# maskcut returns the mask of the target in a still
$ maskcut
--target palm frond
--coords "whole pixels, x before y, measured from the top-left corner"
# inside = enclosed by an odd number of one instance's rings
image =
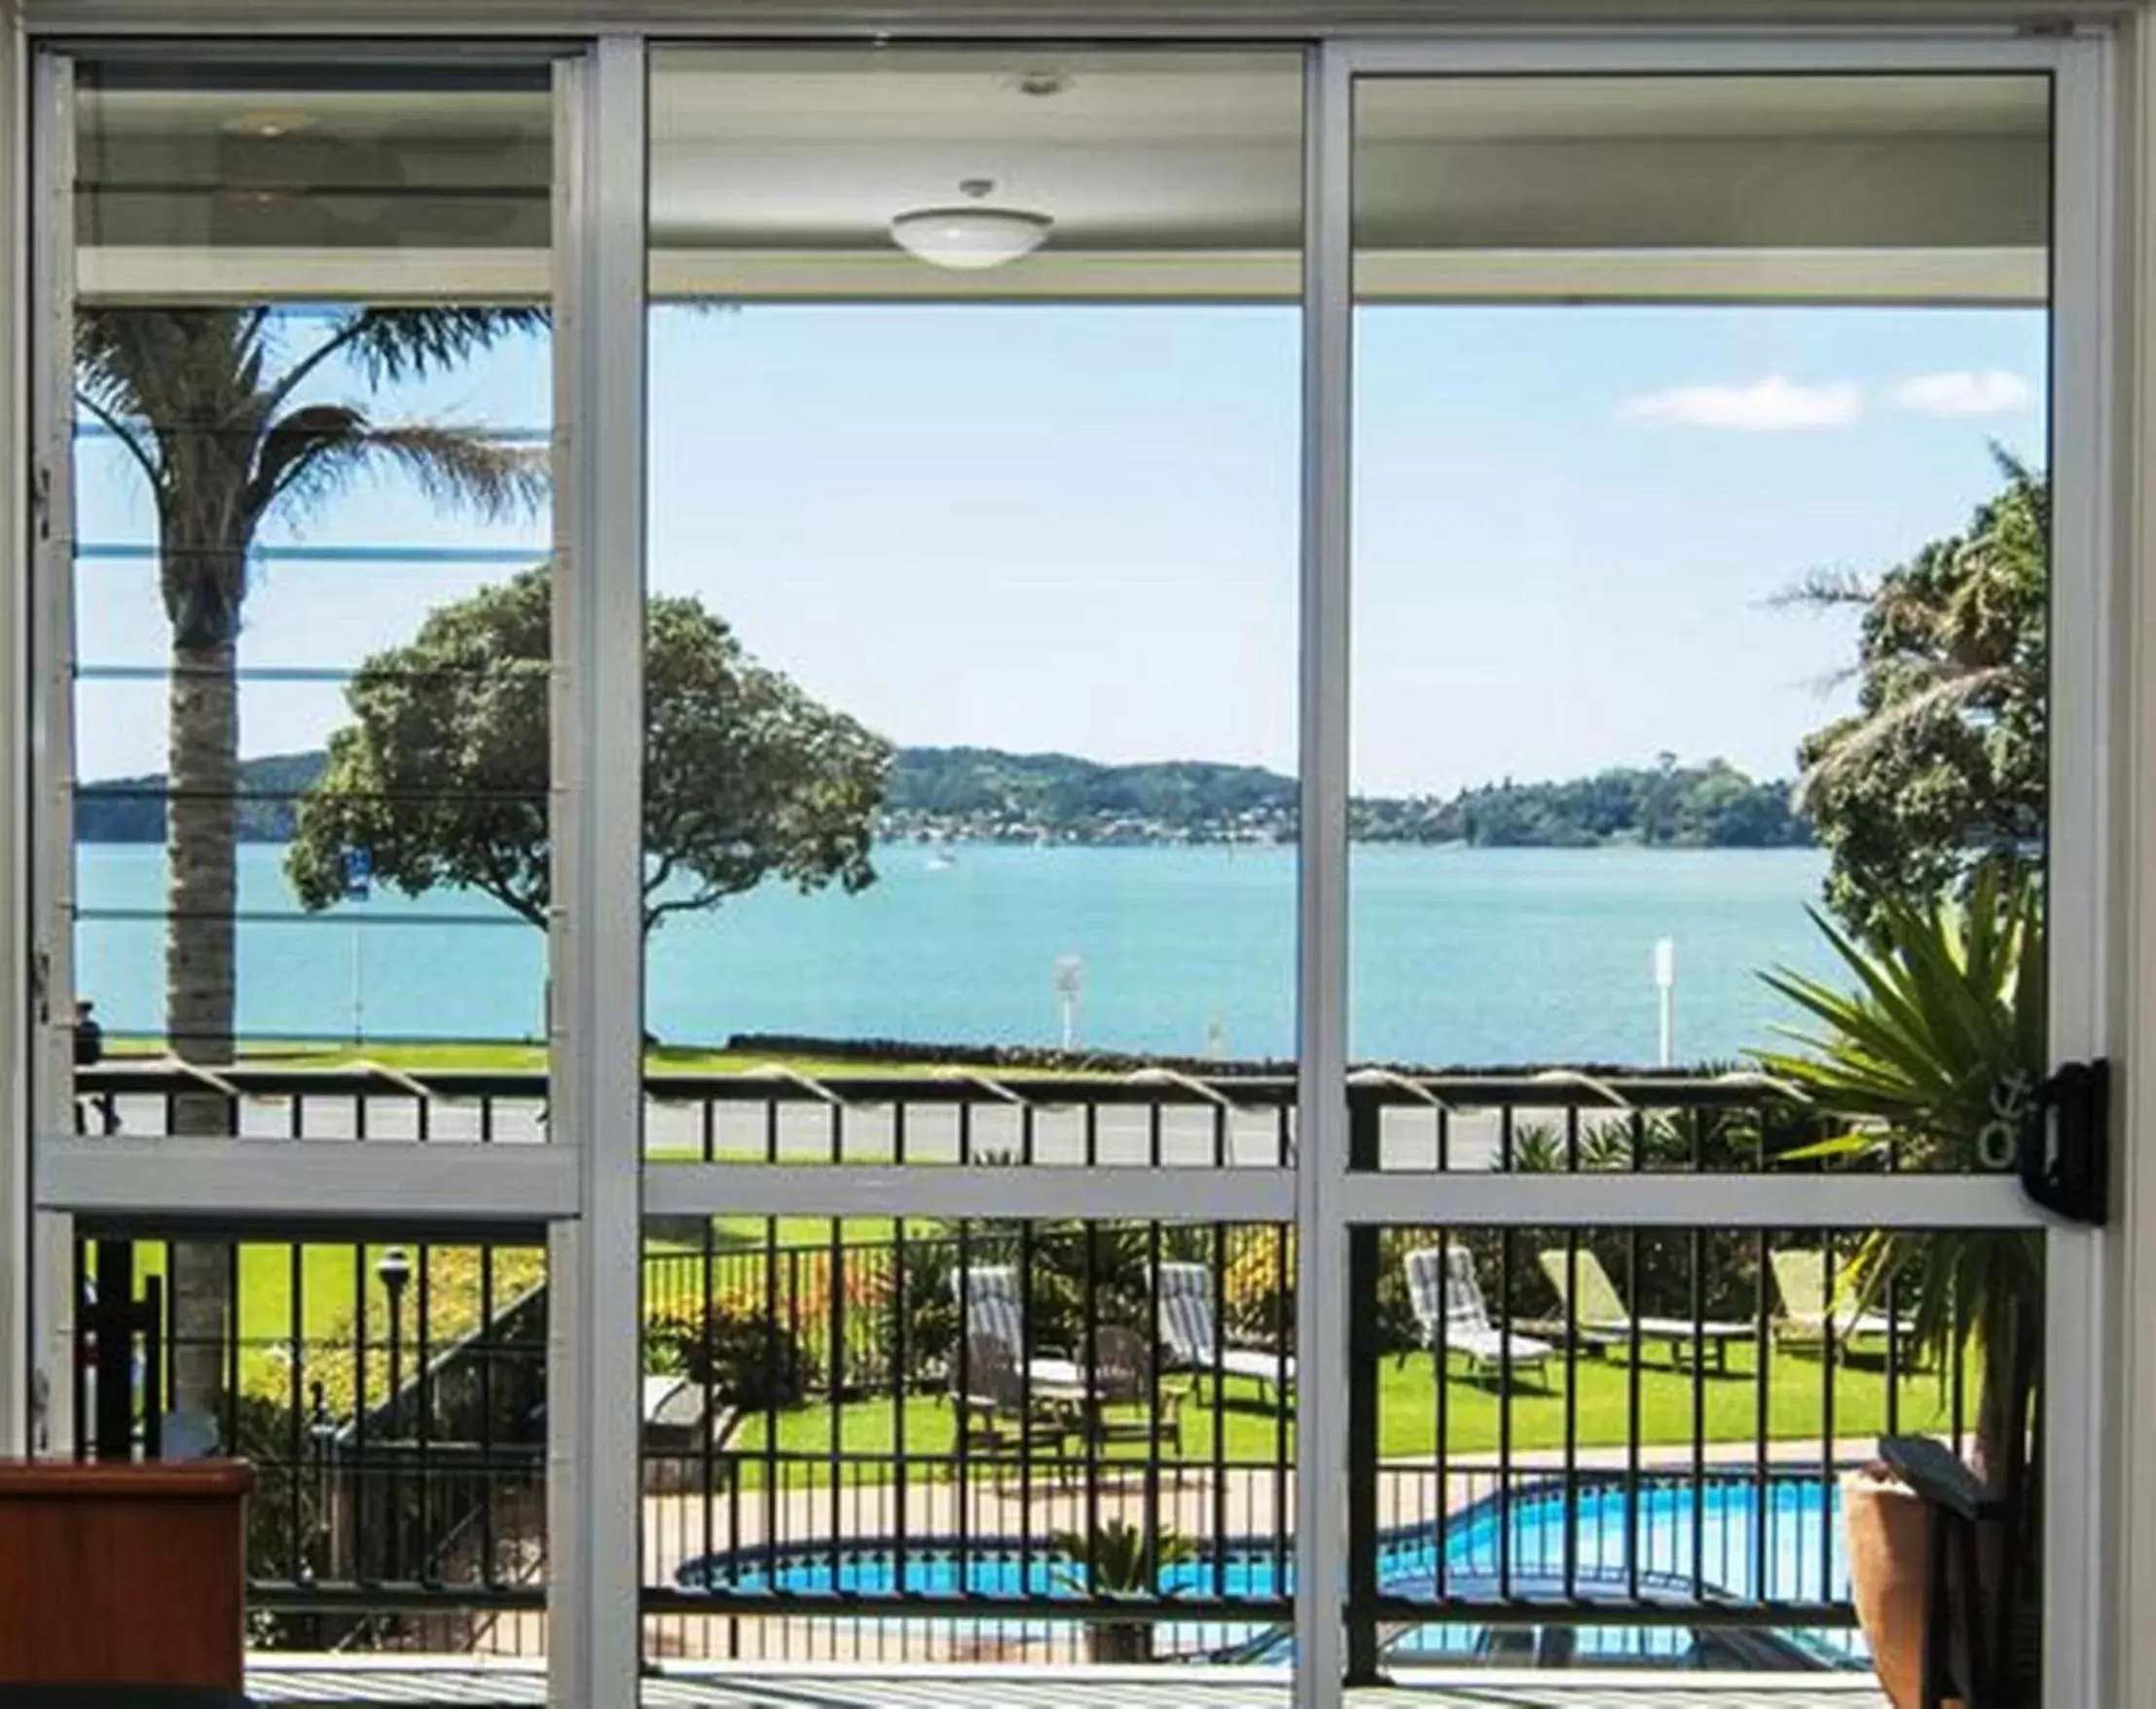
[[[1895,741],[1941,718],[1963,711],[1975,702],[2011,684],[2015,673],[2012,666],[1997,665],[1969,668],[1941,668],[1935,678],[1848,727],[1799,779],[1795,795],[1800,808],[1815,807],[1820,790],[1860,771]]]
[[[315,405],[294,411],[265,436],[248,503],[254,515],[264,514],[273,503],[299,510],[322,498],[358,473],[393,467],[412,478],[431,501],[493,521],[532,514],[543,505],[549,485],[549,465],[545,448],[506,444],[470,430],[424,422],[378,424],[347,405]]]
[[[1813,916],[1855,983],[1846,991],[1781,969],[1762,977],[1809,1018],[1809,1028],[1778,1028],[1798,1048],[1753,1052],[1762,1070],[1796,1087],[1809,1106],[1849,1125],[1785,1154],[1788,1161],[1829,1166],[1887,1157],[1920,1169],[1971,1170],[1980,1167],[1984,1132],[1997,1118],[1996,1098],[2010,1079],[2038,1076],[2043,1062],[2041,891],[2028,873],[1980,866],[1961,903],[1884,904],[1876,940],[1864,944]],[[1917,1344],[1940,1356],[1943,1369],[1960,1358],[1963,1341],[2009,1333],[1999,1327],[2021,1309],[2035,1273],[2028,1240],[2017,1234],[1981,1230],[1943,1232],[1882,1231],[1867,1235],[1838,1280],[1839,1290],[1868,1306],[1891,1285],[1914,1304]]]
[[[485,308],[448,306],[412,308],[371,308],[358,310],[339,331],[338,342],[373,385],[421,378],[456,366],[508,339],[545,329],[550,317],[546,309],[535,307]]]
[[[544,505],[550,489],[550,461],[547,447],[508,444],[467,430],[424,423],[411,423],[372,428],[359,445],[368,459],[397,464],[434,502],[468,511],[488,521],[533,515]]]
[[[1877,597],[1878,588],[1871,580],[1852,570],[1820,568],[1806,572],[1797,582],[1767,597],[1761,603],[1767,609],[1836,609],[1847,607],[1867,608]]]

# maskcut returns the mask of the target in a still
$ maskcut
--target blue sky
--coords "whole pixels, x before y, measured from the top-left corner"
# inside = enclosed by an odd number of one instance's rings
[[[652,326],[650,570],[654,588],[698,594],[734,623],[751,651],[899,742],[1056,747],[1109,759],[1201,757],[1291,766],[1295,749],[1297,317],[1284,308],[758,307],[721,315],[661,309]],[[1849,626],[1762,605],[1812,567],[1878,568],[1953,527],[1994,484],[1989,443],[2043,456],[2044,318],[2038,311],[1380,307],[1359,317],[1356,423],[1356,782],[1365,789],[1446,789],[1502,776],[1566,776],[1673,750],[1782,775],[1797,739],[1835,709],[1817,682],[1849,657]],[[245,665],[345,667],[407,636],[429,606],[507,572],[506,564],[394,560],[268,564],[249,608]],[[272,530],[275,542],[394,550],[544,551],[545,524],[485,527],[441,516],[389,481]],[[156,667],[165,642],[149,564],[91,556],[82,567],[76,622],[84,665]],[[532,344],[381,404],[381,413],[539,429],[549,410],[544,351]],[[162,685],[91,680],[79,688],[79,774],[91,779],[163,767]],[[242,693],[243,751],[285,751],[320,743],[342,708],[334,682],[250,683]],[[91,546],[148,543],[150,509],[117,447],[88,440],[81,455],[80,533]]]

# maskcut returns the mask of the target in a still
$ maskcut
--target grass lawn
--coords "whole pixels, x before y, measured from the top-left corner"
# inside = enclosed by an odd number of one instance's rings
[[[1225,1413],[1187,1393],[1183,1410],[1183,1460],[1208,1462],[1224,1417],[1225,1458],[1231,1462],[1268,1462],[1277,1454],[1278,1419],[1247,1384],[1231,1384]],[[1387,1460],[1429,1459],[1436,1448],[1436,1395],[1430,1356],[1416,1353],[1403,1364],[1386,1358],[1380,1373],[1380,1454]],[[1577,1440],[1582,1447],[1622,1446],[1626,1442],[1631,1369],[1620,1353],[1606,1360],[1583,1356],[1576,1368]],[[1776,1354],[1769,1367],[1769,1437],[1778,1441],[1818,1442],[1822,1433],[1822,1367],[1815,1359]],[[1689,1371],[1671,1371],[1664,1355],[1654,1351],[1640,1369],[1640,1440],[1646,1445],[1691,1442],[1696,1386]],[[1756,1434],[1758,1395],[1753,1350],[1747,1345],[1732,1347],[1730,1374],[1707,1373],[1701,1381],[1706,1440],[1749,1441]],[[1494,1385],[1455,1374],[1445,1387],[1449,1452],[1454,1456],[1494,1453],[1498,1447],[1500,1403]],[[1556,1371],[1554,1392],[1545,1393],[1530,1379],[1516,1384],[1511,1401],[1515,1451],[1562,1448],[1567,1404],[1563,1375]],[[1836,1371],[1833,1433],[1843,1438],[1878,1435],[1886,1425],[1884,1373],[1860,1364]],[[873,1456],[895,1453],[899,1408],[887,1397],[849,1401],[840,1408],[842,1452]],[[903,1407],[907,1454],[941,1456],[955,1452],[952,1409],[940,1396],[909,1397]],[[1913,1431],[1944,1429],[1949,1422],[1947,1398],[1936,1376],[1918,1373],[1902,1380],[1897,1428]],[[814,1404],[778,1415],[779,1451],[814,1455],[829,1451],[832,1408]],[[751,1456],[765,1448],[766,1417],[756,1413],[743,1420],[732,1443]],[[823,1481],[824,1468],[796,1465],[787,1475],[789,1486]],[[760,1482],[761,1467],[752,1461],[744,1469],[750,1482]]]
[[[310,1376],[348,1375],[355,1349],[356,1307],[364,1292],[370,1345],[386,1342],[389,1305],[375,1266],[388,1246],[311,1245],[299,1246],[298,1334],[306,1343]],[[240,1245],[236,1306],[242,1390],[288,1400],[290,1372],[282,1352],[295,1333],[294,1247],[277,1243]],[[429,1353],[477,1327],[483,1292],[476,1248],[439,1247],[428,1249]],[[494,1258],[493,1302],[497,1311],[543,1277],[543,1255],[535,1249],[501,1249]],[[137,1280],[167,1273],[167,1249],[161,1243],[141,1242],[134,1249]],[[403,1306],[405,1345],[419,1347],[419,1285],[416,1270]],[[404,1248],[418,1265],[418,1248]]]

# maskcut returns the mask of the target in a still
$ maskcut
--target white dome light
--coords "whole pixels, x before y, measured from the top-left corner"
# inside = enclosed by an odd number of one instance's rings
[[[969,179],[960,185],[961,193],[975,200],[968,203],[915,210],[896,215],[890,224],[891,236],[897,245],[930,265],[960,271],[981,271],[1005,265],[1031,253],[1045,241],[1053,223],[1050,216],[1036,212],[986,205],[982,200],[994,188],[992,180]]]

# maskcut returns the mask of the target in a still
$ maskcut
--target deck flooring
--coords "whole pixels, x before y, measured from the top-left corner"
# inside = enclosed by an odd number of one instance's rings
[[[699,1673],[645,1679],[639,1709],[1285,1709],[1290,1694],[1286,1675],[1272,1670],[1179,1670],[1172,1680],[1049,1668],[1028,1670],[995,1667],[963,1672],[908,1670],[880,1674],[859,1670]],[[1868,1678],[1813,1675],[1532,1675],[1487,1672],[1432,1676],[1426,1681],[1348,1692],[1351,1709],[1736,1709],[1738,1704],[1763,1704],[1768,1709],[1887,1709],[1884,1697]],[[335,1705],[345,1709],[544,1709],[544,1674],[530,1666],[438,1664],[373,1665],[342,1660],[251,1666],[247,1690],[255,1703]]]

